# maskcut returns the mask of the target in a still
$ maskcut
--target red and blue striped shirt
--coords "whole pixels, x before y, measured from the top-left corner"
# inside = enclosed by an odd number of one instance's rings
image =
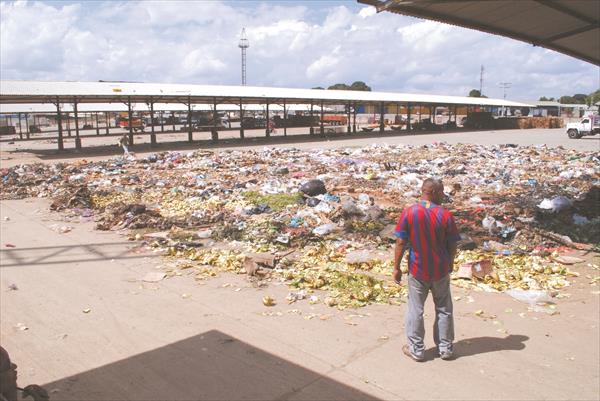
[[[448,210],[437,204],[426,201],[422,201],[405,209],[398,220],[395,232],[396,237],[409,241],[409,273],[415,278],[422,281],[436,281],[444,277],[451,272],[452,268],[447,243],[456,242],[460,239],[453,216]]]

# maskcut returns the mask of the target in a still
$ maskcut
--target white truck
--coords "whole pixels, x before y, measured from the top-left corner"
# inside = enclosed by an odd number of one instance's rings
[[[576,123],[571,123],[567,124],[567,133],[569,138],[574,139],[578,139],[584,136],[592,136],[600,133],[600,115],[592,115],[584,117],[580,122]]]

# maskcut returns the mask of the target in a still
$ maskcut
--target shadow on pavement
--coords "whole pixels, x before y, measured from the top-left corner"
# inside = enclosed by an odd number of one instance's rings
[[[505,337],[478,337],[457,341],[454,345],[454,359],[458,359],[485,353],[509,350],[513,350],[517,351],[522,350],[527,346],[523,343],[529,339],[529,337],[524,335],[512,335],[512,334]],[[432,360],[438,357],[436,347],[433,347],[425,351],[426,360]]]
[[[100,243],[39,247],[0,249],[0,268],[16,266],[25,266],[78,263],[82,262],[103,261],[156,257],[160,254],[145,251],[142,247],[131,247],[133,242],[110,242],[108,243]]]
[[[113,363],[44,385],[53,400],[227,400],[283,400],[304,399],[337,400],[375,400],[376,398],[336,381],[292,363],[245,343],[217,330],[212,330],[205,333]]]

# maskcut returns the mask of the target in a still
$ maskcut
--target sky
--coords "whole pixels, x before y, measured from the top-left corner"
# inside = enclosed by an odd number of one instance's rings
[[[483,93],[489,97],[504,97],[499,82],[511,82],[506,99],[535,100],[541,96],[556,97],[578,93],[588,94],[600,88],[600,71],[598,67],[562,54],[510,39],[430,21],[388,13],[376,14],[374,8],[349,1],[90,1],[80,2],[52,1],[42,2],[32,1],[0,2],[0,79],[91,81],[104,80],[146,82],[237,85],[241,83],[241,58],[238,43],[241,30],[245,27],[250,46],[247,52],[247,85],[305,88],[363,81],[378,91],[438,94],[464,96],[472,89],[479,89],[480,67],[484,66]]]

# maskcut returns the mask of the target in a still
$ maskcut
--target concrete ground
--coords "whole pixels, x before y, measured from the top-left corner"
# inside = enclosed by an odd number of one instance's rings
[[[212,143],[208,132],[194,134],[194,143],[187,143],[187,133],[157,133],[158,146],[150,148],[150,137],[146,135],[135,135],[132,150],[138,155],[169,150],[220,149],[243,149],[268,146],[281,147],[292,146],[303,149],[366,146],[374,143],[383,144],[407,144],[420,145],[443,141],[450,143],[477,143],[485,145],[513,143],[523,145],[531,145],[546,144],[552,147],[562,146],[566,148],[583,151],[600,150],[600,136],[585,137],[577,140],[568,138],[564,129],[543,129],[480,131],[413,133],[409,134],[386,130],[383,135],[377,132],[369,133],[360,132],[355,134],[330,134],[325,137],[309,136],[307,128],[288,128],[288,137],[284,137],[282,129],[269,138],[264,138],[264,130],[246,130],[246,138],[243,142],[239,140],[237,131],[222,132],[218,143]],[[0,165],[6,167],[22,163],[62,161],[64,159],[76,159],[99,160],[114,155],[122,154],[122,149],[116,145],[120,135],[101,135],[82,138],[83,150],[75,151],[74,137],[65,137],[65,151],[58,152],[56,141],[45,139],[26,141],[8,141],[4,137],[0,142]]]
[[[584,262],[570,268],[582,274],[564,292],[570,296],[557,300],[557,315],[528,311],[528,307],[504,294],[477,292],[454,287],[457,360],[447,362],[435,357],[431,332],[434,309],[430,299],[426,307],[428,360],[420,365],[403,356],[405,306],[375,305],[356,310],[343,311],[303,301],[288,305],[285,299],[289,289],[283,284],[272,281],[266,288],[256,288],[244,276],[228,274],[201,283],[184,274],[153,283],[141,281],[147,273],[159,271],[167,262],[158,255],[139,250],[120,233],[95,231],[91,221],[65,223],[60,214],[49,212],[47,199],[0,201],[2,223],[0,227],[0,341],[19,366],[19,385],[37,383],[49,389],[52,400],[340,399],[502,399],[569,399],[600,400],[600,299],[597,286],[590,283],[600,272]],[[553,146],[587,144],[587,151],[598,145],[598,139],[571,141],[558,130],[519,131],[387,137],[387,143],[429,143],[433,141],[495,143],[547,143]],[[346,140],[301,144],[307,147],[364,145],[374,141],[367,137],[352,141]],[[274,307],[265,307],[260,300],[268,294],[278,301]],[[21,153],[9,153],[2,144],[2,157],[20,157]],[[57,232],[62,224],[75,227],[64,235]],[[599,265],[598,256],[577,254]],[[59,158],[41,158],[33,154],[39,160],[56,162]]]

